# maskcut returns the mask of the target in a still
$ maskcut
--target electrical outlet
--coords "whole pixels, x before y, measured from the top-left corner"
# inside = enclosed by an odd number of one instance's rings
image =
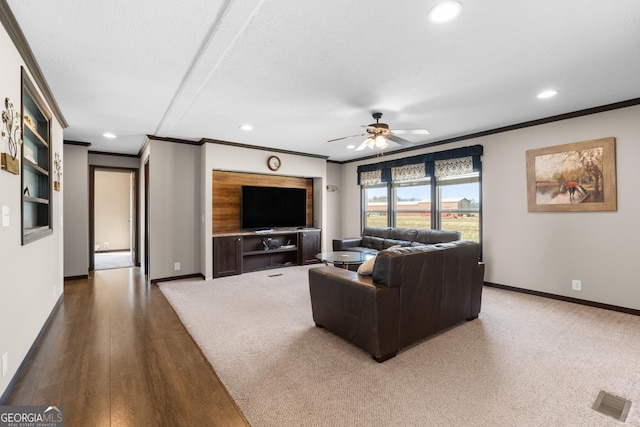
[[[577,291],[581,291],[581,280],[577,280],[575,279],[573,280],[572,281],[572,290]]]
[[[5,352],[2,357],[2,377],[6,376],[6,375],[8,371],[8,353]]]
[[[174,269],[175,271],[179,271],[181,269],[181,265],[180,262],[175,262],[174,265]]]

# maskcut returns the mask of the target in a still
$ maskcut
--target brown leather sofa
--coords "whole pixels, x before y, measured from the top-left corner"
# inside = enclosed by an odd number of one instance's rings
[[[388,227],[365,227],[361,237],[333,239],[333,251],[356,251],[370,253],[376,253],[381,250],[397,245],[404,246],[418,246],[455,241],[460,239],[461,235],[459,231],[443,230],[402,228]]]
[[[309,269],[309,282],[313,319],[317,326],[325,328],[371,353],[376,361],[381,362],[395,356],[399,350],[419,340],[464,321],[477,318],[481,307],[481,299],[484,276],[484,264],[479,261],[480,248],[478,243],[459,240],[455,242],[386,249],[379,252],[376,258],[372,276],[363,276],[351,271],[331,266]]]

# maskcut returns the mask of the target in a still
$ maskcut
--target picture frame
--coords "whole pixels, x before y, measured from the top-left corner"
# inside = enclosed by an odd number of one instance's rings
[[[590,211],[617,211],[617,203],[615,137],[604,138],[530,150],[526,152],[527,186],[528,212],[567,212]]]

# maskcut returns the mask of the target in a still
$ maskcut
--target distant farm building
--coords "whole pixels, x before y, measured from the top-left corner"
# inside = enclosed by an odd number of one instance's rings
[[[398,216],[411,216],[416,215],[416,213],[423,215],[430,215],[431,211],[431,201],[401,201],[397,203],[397,208],[396,212]],[[466,198],[451,198],[442,200],[441,210],[445,216],[447,215],[447,211],[460,211],[471,209],[471,201]],[[387,209],[387,202],[368,202],[367,207],[368,211],[378,211],[386,213]]]

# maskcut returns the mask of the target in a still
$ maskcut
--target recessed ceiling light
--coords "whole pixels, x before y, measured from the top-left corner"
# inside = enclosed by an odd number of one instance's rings
[[[240,126],[240,129],[244,131],[251,131],[253,128],[253,126],[249,124],[244,124]]]
[[[355,145],[351,144],[349,146],[348,144],[346,148],[349,149],[354,149],[356,148]]]
[[[108,132],[107,132],[103,134],[103,137],[111,139],[113,139],[117,137],[114,133]]]
[[[555,96],[557,93],[557,91],[552,89],[548,90],[547,90],[540,92],[537,96],[537,98],[542,99],[549,98]]]
[[[431,22],[438,23],[443,23],[448,22],[456,18],[460,15],[462,9],[462,5],[458,2],[452,1],[447,1],[437,5],[430,10],[428,17]]]

